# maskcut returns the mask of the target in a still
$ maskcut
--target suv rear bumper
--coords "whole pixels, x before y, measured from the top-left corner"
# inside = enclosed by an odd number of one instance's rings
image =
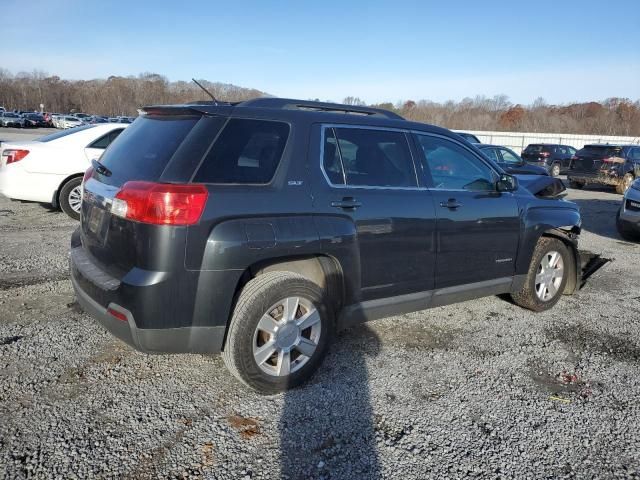
[[[94,300],[79,286],[73,268],[71,278],[78,302],[84,310],[98,321],[109,332],[135,349],[147,353],[219,353],[222,349],[226,330],[224,326],[171,328],[159,329],[138,329],[130,313],[126,314],[127,321],[117,319],[108,313],[108,309],[102,306]],[[108,307],[119,311],[124,310],[113,303]]]
[[[78,302],[85,311],[92,316],[112,334],[137,350],[147,353],[219,353],[222,349],[226,331],[226,321],[219,325],[200,325],[158,328],[139,328],[140,321],[147,326],[153,319],[156,325],[162,325],[163,318],[156,318],[157,312],[152,319],[147,318],[148,309],[136,309],[140,314],[146,317],[137,320],[131,312],[136,310],[127,304],[127,299],[143,296],[152,301],[155,297],[166,295],[165,288],[157,289],[147,286],[131,285],[113,278],[94,264],[88,256],[81,251],[83,247],[72,244],[72,253],[70,257],[71,280]],[[127,319],[119,319],[110,313],[111,309]]]
[[[616,186],[622,183],[623,179],[622,177],[614,176],[598,173],[580,172],[576,172],[570,171],[567,175],[568,180],[582,183],[587,184],[598,184]]]

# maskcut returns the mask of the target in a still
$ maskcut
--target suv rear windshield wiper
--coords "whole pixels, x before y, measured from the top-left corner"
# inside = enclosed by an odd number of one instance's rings
[[[109,178],[112,174],[111,170],[110,170],[105,166],[98,161],[98,160],[94,159],[93,161],[92,159],[92,164],[96,172]]]

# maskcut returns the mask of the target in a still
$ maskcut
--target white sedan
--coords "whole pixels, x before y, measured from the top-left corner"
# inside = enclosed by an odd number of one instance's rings
[[[106,124],[87,125],[45,136],[33,141],[23,142],[8,142],[0,144],[0,193],[8,198],[52,204],[54,208],[60,208],[72,218],[79,219],[81,202],[81,184],[83,175],[94,159],[98,159],[104,151],[129,124],[109,123]]]

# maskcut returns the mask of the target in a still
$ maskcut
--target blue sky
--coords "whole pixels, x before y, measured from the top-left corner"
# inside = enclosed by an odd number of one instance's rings
[[[414,1],[228,1],[141,1],[3,0],[0,51],[0,66],[13,72],[39,70],[66,78],[85,79],[152,72],[163,74],[171,80],[202,78],[252,87],[280,96],[340,101],[347,96],[357,96],[368,102],[428,99],[439,101],[484,95],[507,94],[513,102],[530,103],[540,95],[552,104],[601,99],[613,96],[640,99],[640,0],[579,1],[464,1],[448,2]]]

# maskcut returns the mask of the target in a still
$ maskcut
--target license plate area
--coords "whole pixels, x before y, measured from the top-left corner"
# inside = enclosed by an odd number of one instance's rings
[[[90,207],[86,224],[88,233],[97,240],[100,244],[104,245],[107,239],[109,223],[105,210],[95,205]]]

